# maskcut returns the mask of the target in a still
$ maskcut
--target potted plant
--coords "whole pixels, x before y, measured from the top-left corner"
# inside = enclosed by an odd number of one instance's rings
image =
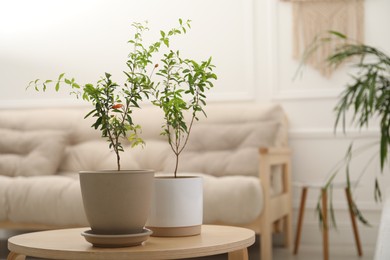
[[[199,62],[189,59],[183,59],[179,51],[168,50],[160,61],[161,65],[156,73],[161,79],[160,83],[155,85],[153,89],[154,100],[152,103],[164,112],[164,121],[161,134],[165,135],[175,157],[173,176],[155,177],[155,190],[151,213],[147,225],[153,232],[153,236],[187,236],[200,234],[203,215],[203,193],[201,177],[191,176],[178,176],[178,168],[180,155],[186,147],[194,121],[199,120],[199,113],[206,116],[204,109],[206,96],[205,92],[214,86],[211,81],[218,78],[213,72],[214,66],[211,62],[211,57],[205,61]]]
[[[329,33],[339,39],[344,40],[344,43],[336,48],[334,52],[327,58],[329,64],[336,67],[346,61],[356,58],[354,65],[358,70],[352,77],[352,82],[347,84],[345,90],[341,93],[339,101],[335,108],[336,113],[335,128],[341,123],[344,131],[347,119],[347,112],[352,110],[352,116],[351,123],[354,123],[360,129],[369,126],[373,119],[378,119],[378,126],[380,130],[380,136],[377,142],[380,167],[382,173],[388,159],[388,152],[390,145],[390,57],[378,48],[353,41],[343,34],[336,32]],[[347,164],[346,176],[349,193],[351,189],[348,166],[354,155],[357,155],[365,150],[360,148],[353,150],[351,145],[346,154],[346,166]],[[369,224],[363,216],[356,203],[352,200],[352,208],[354,213],[363,224]],[[375,176],[374,187],[376,200],[381,200],[381,192],[379,182]],[[367,162],[370,163],[372,159]]]
[[[101,131],[101,136],[108,141],[109,148],[116,153],[117,170],[104,170],[97,172],[86,171],[80,172],[80,183],[85,211],[91,228],[90,232],[83,234],[88,239],[105,238],[105,236],[118,235],[118,237],[136,238],[138,244],[142,242],[152,233],[144,227],[149,214],[152,196],[154,171],[150,170],[141,170],[121,169],[121,153],[124,149],[124,142],[129,142],[133,147],[144,143],[139,134],[142,127],[133,122],[132,114],[139,108],[142,101],[149,98],[150,94],[154,92],[154,82],[150,79],[156,68],[151,59],[159,50],[162,45],[169,46],[169,39],[174,35],[180,34],[187,31],[181,21],[180,27],[170,30],[168,34],[161,35],[159,40],[148,46],[143,45],[142,35],[148,28],[146,24],[136,23],[131,24],[135,29],[134,37],[129,42],[132,48],[126,61],[126,81],[121,85],[114,82],[109,73],[105,73],[103,77],[95,84],[80,85],[74,78],[67,78],[63,72],[56,80],[42,81],[38,79],[29,83],[29,87],[33,87],[38,91],[45,91],[49,85],[53,86],[57,92],[63,84],[70,87],[70,93],[92,104],[94,108],[84,117],[93,117],[97,120],[91,126]],[[122,239],[117,244],[95,241],[97,246],[113,246],[134,245],[134,239],[127,240],[124,245]]]
[[[351,117],[351,123],[356,125],[360,129],[367,127],[375,118],[380,130],[380,139],[374,143],[378,146],[378,152],[373,156],[369,156],[367,164],[371,163],[379,154],[380,170],[383,172],[389,156],[390,138],[390,56],[385,53],[378,48],[351,40],[344,34],[334,31],[329,31],[327,36],[315,39],[313,45],[308,48],[306,55],[311,55],[317,48],[329,43],[338,43],[331,55],[327,57],[327,63],[334,68],[346,62],[351,63],[356,70],[351,76],[351,82],[346,84],[346,87],[341,94],[338,102],[334,109],[336,113],[335,126],[335,130],[341,123],[344,133],[349,114]],[[354,156],[362,155],[369,146],[359,147],[354,149],[352,143],[347,150],[346,155],[327,182],[324,188],[331,188],[332,182],[336,175],[345,166],[347,188],[349,193],[351,193],[351,186],[349,165]],[[350,206],[353,212],[364,225],[369,223],[363,216],[354,200],[352,200]],[[375,188],[375,200],[381,200],[381,192],[379,182],[375,176],[374,188]],[[322,208],[319,203],[317,207],[320,213]],[[335,221],[334,216],[331,220]]]

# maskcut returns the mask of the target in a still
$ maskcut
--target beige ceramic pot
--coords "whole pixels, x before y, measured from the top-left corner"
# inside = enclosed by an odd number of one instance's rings
[[[155,190],[152,203],[151,213],[147,222],[146,226],[153,231],[153,236],[189,236],[196,235],[201,233],[201,227],[203,219],[203,185],[201,177],[181,177],[177,178],[169,177],[155,177]]]
[[[83,171],[79,173],[82,196],[85,210],[88,221],[94,234],[137,234],[142,233],[150,211],[153,190],[154,172],[149,170],[129,170],[127,171]]]

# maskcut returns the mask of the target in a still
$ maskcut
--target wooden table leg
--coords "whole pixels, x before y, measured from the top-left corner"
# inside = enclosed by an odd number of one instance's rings
[[[300,205],[299,212],[297,227],[295,242],[294,249],[294,254],[295,256],[298,252],[301,234],[301,230],[303,221],[305,207],[305,203],[306,201],[308,188],[307,187],[303,187],[302,189]]]
[[[244,249],[233,251],[228,253],[228,260],[248,260],[248,252],[247,248],[244,248]]]
[[[329,250],[328,231],[328,227],[327,208],[327,192],[326,188],[323,188],[322,191],[322,208],[323,226],[322,230],[323,236],[323,252],[324,260],[328,260],[329,258]]]
[[[358,255],[361,256],[363,255],[359,234],[357,226],[356,219],[353,212],[352,207],[352,199],[351,194],[348,188],[345,188],[345,191],[348,203],[349,211],[354,234],[356,246],[357,246]]]
[[[24,260],[27,258],[25,257],[27,256],[23,255],[17,253],[11,252],[8,254],[7,260]]]

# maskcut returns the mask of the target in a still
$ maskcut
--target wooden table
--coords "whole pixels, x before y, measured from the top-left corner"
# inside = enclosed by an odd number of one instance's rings
[[[227,253],[229,260],[237,259],[248,260],[248,254],[247,248],[255,242],[255,234],[252,230],[236,227],[212,225],[203,225],[201,235],[186,237],[169,238],[157,237],[151,237],[140,246],[120,248],[100,248],[94,247],[81,236],[81,232],[89,228],[81,228],[54,230],[23,234],[12,237],[8,240],[8,247],[10,251],[7,260],[24,260],[26,256],[42,258],[70,260],[75,259],[86,260],[111,259],[115,260],[126,259],[176,259],[206,256]]]

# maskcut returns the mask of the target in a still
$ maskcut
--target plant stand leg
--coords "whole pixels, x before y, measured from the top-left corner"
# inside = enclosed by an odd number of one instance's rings
[[[298,219],[296,235],[294,249],[294,255],[296,255],[298,253],[300,240],[301,236],[301,230],[304,216],[305,204],[306,201],[308,188],[307,187],[303,187],[302,189],[300,205],[299,211],[299,215]]]
[[[7,260],[24,260],[27,258],[25,257],[27,256],[23,255],[17,253],[11,252],[8,254]]]
[[[345,188],[345,191],[348,203],[349,211],[354,234],[355,242],[357,247],[358,255],[361,256],[363,255],[359,234],[357,226],[356,219],[353,213],[352,206],[352,199],[351,194],[348,188]]]
[[[248,260],[248,252],[247,248],[243,248],[245,249],[238,250],[231,252],[228,253],[228,260]]]
[[[327,208],[327,191],[324,187],[321,192],[322,192],[322,208],[323,226],[322,230],[323,236],[323,252],[324,260],[329,260],[329,248],[328,227]]]

